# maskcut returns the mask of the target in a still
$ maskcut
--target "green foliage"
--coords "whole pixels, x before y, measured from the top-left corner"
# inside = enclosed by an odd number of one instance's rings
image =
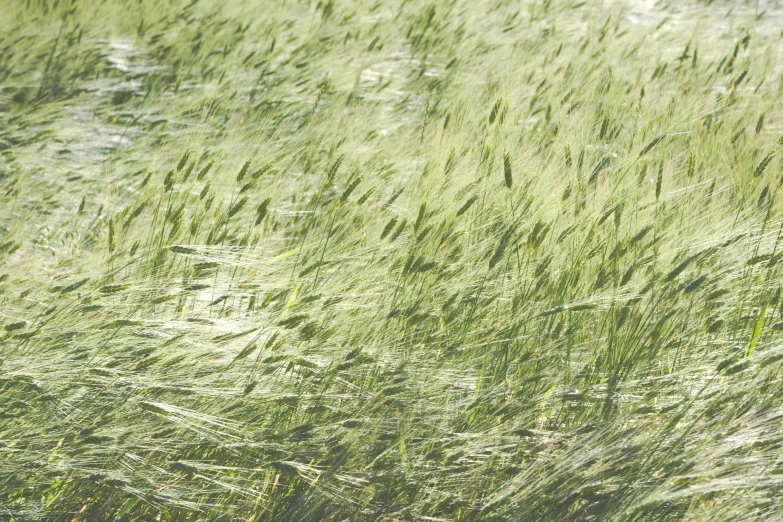
[[[779,17],[748,3],[650,2],[483,1],[280,2],[32,0],[6,3],[0,21],[0,518],[15,520],[460,520],[773,520],[783,518],[780,409],[783,404],[783,302],[780,298],[783,218],[777,199],[781,185]]]

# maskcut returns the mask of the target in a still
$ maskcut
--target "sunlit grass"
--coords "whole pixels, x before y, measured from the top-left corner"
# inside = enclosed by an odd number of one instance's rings
[[[33,0],[4,7],[0,29],[0,518],[15,520],[772,520],[780,518],[783,333],[781,214],[781,43],[777,3],[711,2],[396,2],[50,2]]]

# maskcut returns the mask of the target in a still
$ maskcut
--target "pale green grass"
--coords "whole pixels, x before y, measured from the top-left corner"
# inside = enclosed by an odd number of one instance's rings
[[[774,520],[783,517],[783,422],[781,260],[781,128],[780,6],[775,2],[443,2],[311,2],[31,1],[4,4],[0,27],[0,516],[4,520]]]

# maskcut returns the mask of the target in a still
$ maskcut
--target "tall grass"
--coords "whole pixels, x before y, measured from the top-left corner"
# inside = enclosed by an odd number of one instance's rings
[[[0,518],[10,520],[771,520],[783,517],[782,301],[781,126],[780,10],[777,2],[661,2],[485,1],[269,2],[31,0],[4,4],[0,26]]]

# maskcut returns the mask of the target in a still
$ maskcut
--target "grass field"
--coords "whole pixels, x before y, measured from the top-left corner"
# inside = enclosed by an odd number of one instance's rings
[[[654,2],[346,0],[221,2],[206,0],[3,0],[0,19],[0,520],[107,521],[384,521],[783,520],[783,301],[781,296],[783,156],[783,61],[781,57],[783,6],[776,2]]]

